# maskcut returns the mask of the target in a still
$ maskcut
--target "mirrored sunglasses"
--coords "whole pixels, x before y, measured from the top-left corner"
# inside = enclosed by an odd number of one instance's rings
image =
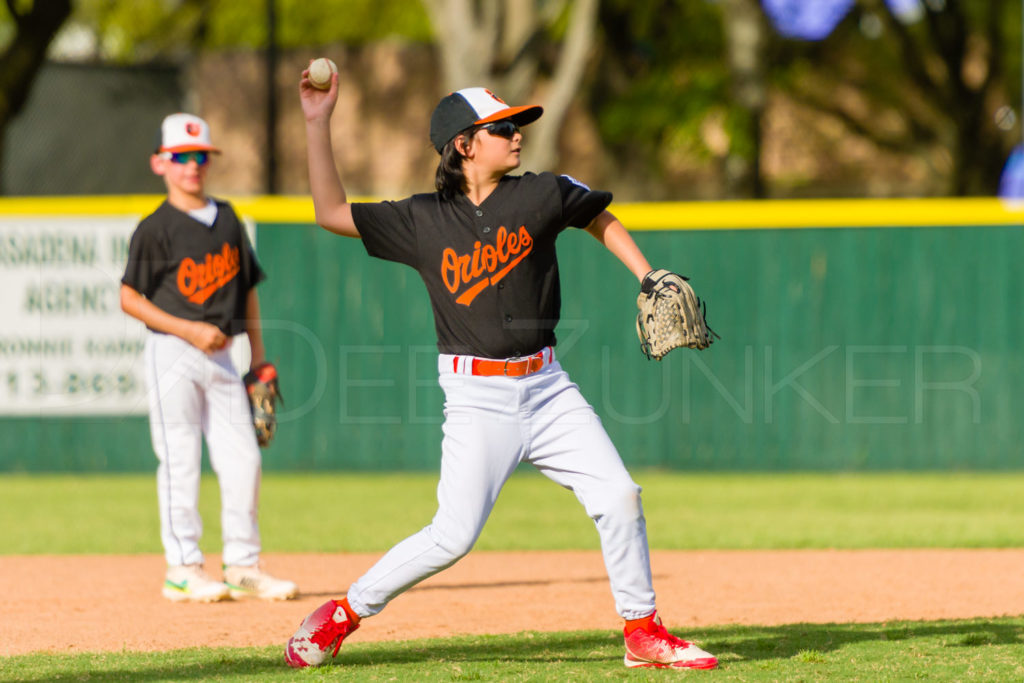
[[[194,160],[200,166],[206,165],[209,160],[209,152],[205,151],[190,151],[186,152],[164,152],[160,155],[166,159],[170,159],[173,163],[180,164],[186,164]]]
[[[501,121],[485,124],[482,128],[492,135],[512,140],[515,134],[520,133],[520,127],[511,120],[506,119]]]

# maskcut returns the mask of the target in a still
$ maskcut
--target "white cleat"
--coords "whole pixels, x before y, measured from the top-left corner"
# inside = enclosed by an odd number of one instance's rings
[[[215,602],[231,598],[228,585],[213,579],[206,574],[200,564],[170,566],[166,573],[162,593],[166,599],[176,602]]]
[[[252,566],[224,566],[224,581],[229,589],[232,598],[256,597],[265,600],[288,600],[296,597],[298,593],[298,587],[294,582],[277,578],[263,571],[258,565]]]

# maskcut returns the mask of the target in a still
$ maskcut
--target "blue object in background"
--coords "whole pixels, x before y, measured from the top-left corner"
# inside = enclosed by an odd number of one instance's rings
[[[1024,146],[1018,145],[1013,150],[1004,167],[1000,181],[998,195],[1003,198],[1024,198]]]
[[[814,41],[826,38],[844,18],[853,6],[855,0],[762,0],[764,10],[780,34],[789,38]],[[920,0],[885,0],[892,14],[905,23],[911,23],[921,18],[925,9]]]
[[[786,37],[807,40],[820,40],[828,36],[849,11],[853,4],[853,0],[762,0],[765,11],[779,32]]]

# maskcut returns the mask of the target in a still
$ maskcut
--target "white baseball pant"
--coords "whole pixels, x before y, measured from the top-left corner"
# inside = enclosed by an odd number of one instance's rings
[[[257,564],[260,548],[257,514],[262,457],[255,437],[247,394],[226,348],[212,354],[207,354],[174,335],[149,332],[144,351],[145,374],[148,392],[152,443],[158,461],[157,480],[161,533],[167,564],[171,566],[204,562],[199,543],[202,533],[202,523],[198,508],[201,467],[202,439],[206,438],[211,466],[219,481],[224,564],[248,566]]]
[[[362,617],[380,612],[394,597],[426,578],[450,566],[470,551],[482,530],[504,484],[520,462],[528,462],[553,481],[573,491],[596,525],[617,611],[625,620],[648,616],[655,608],[646,531],[639,488],[632,480],[593,409],[554,358],[553,350],[545,349],[545,365],[540,371],[521,377],[475,376],[454,372],[472,366],[469,362],[456,364],[456,357],[442,353],[439,358],[439,382],[445,393],[445,416],[437,511],[430,525],[397,544],[349,588],[347,596],[352,609]]]

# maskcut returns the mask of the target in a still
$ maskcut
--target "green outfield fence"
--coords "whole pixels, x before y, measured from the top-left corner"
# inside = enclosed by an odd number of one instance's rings
[[[1024,357],[1020,350],[1024,211],[994,199],[832,200],[634,204],[612,205],[654,265],[684,272],[708,305],[708,319],[721,338],[708,352],[675,351],[662,362],[647,361],[640,353],[634,329],[636,281],[609,253],[583,231],[571,231],[558,240],[564,308],[557,350],[560,360],[594,406],[628,465],[691,470],[999,470],[1023,468]],[[314,226],[309,198],[234,198],[237,209],[257,223],[258,253],[269,277],[260,290],[268,355],[279,364],[286,401],[277,438],[264,453],[265,470],[432,470],[438,466],[442,396],[437,384],[433,325],[425,289],[412,269],[369,258],[358,241],[337,237]],[[154,468],[145,418],[140,416],[0,417],[0,471],[146,471]],[[160,202],[158,197],[0,200],[0,216],[143,214]]]

